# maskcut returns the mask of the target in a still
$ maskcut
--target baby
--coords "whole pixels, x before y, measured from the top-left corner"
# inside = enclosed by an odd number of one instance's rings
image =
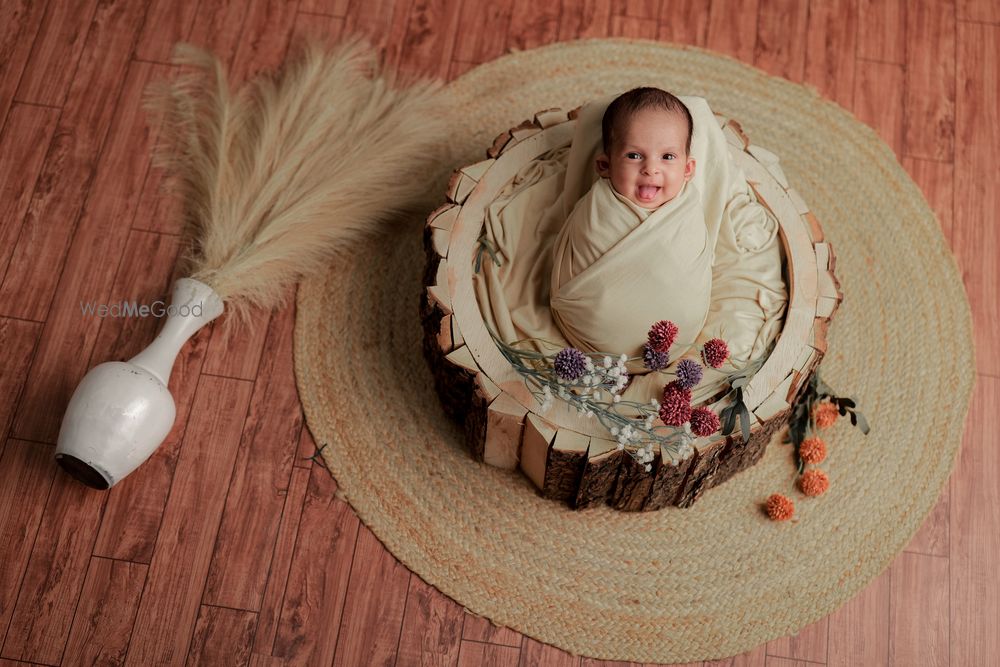
[[[549,305],[555,323],[570,344],[586,352],[623,353],[639,358],[651,323],[669,319],[681,329],[675,346],[691,345],[704,324],[710,302],[713,247],[709,241],[701,198],[692,182],[696,163],[690,152],[694,121],[686,106],[672,94],[656,88],[635,88],[616,98],[605,110],[602,121],[602,151],[594,158],[599,179],[575,205],[554,243]]]
[[[603,178],[609,178],[614,190],[642,208],[655,209],[676,197],[686,183],[694,176],[695,160],[690,154],[693,123],[689,110],[676,96],[657,88],[645,87],[631,90],[615,99],[608,107],[602,119],[602,141],[603,151],[596,159],[597,172]]]

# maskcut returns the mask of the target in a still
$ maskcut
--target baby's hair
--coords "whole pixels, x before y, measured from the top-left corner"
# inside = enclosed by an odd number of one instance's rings
[[[645,109],[652,108],[680,114],[686,121],[688,130],[685,147],[686,154],[690,154],[693,129],[693,119],[687,107],[673,94],[655,87],[640,87],[628,91],[619,96],[607,107],[602,120],[602,141],[605,154],[610,154],[610,150],[621,131],[622,124],[626,122],[636,113]]]

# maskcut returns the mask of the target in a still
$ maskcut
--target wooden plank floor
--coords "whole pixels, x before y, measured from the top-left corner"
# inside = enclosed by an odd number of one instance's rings
[[[83,318],[78,302],[152,301],[168,293],[179,248],[177,205],[157,194],[162,175],[148,162],[157,129],[147,127],[139,94],[149,81],[170,75],[169,54],[173,42],[187,39],[218,52],[238,79],[277,65],[296,36],[367,33],[401,69],[450,79],[505,52],[563,40],[614,35],[684,42],[723,52],[776,74],[813,86],[877,129],[934,207],[959,263],[974,313],[977,383],[960,456],[948,487],[918,535],[888,570],[845,606],[793,637],[778,639],[734,659],[706,664],[765,667],[1000,664],[1000,513],[1000,417],[1000,296],[1000,234],[995,220],[1000,205],[1000,4],[993,0],[662,0],[530,2],[525,0],[9,0],[0,3],[0,630],[0,664],[415,665],[618,665],[575,657],[468,613],[403,567],[335,494],[336,482],[308,456],[315,450],[294,387],[291,350],[294,309],[259,314],[256,326],[227,335],[209,327],[184,349],[171,380],[179,415],[169,439],[146,465],[108,493],[87,490],[57,469],[51,455],[68,397],[89,366],[134,354],[154,336],[156,321]]]

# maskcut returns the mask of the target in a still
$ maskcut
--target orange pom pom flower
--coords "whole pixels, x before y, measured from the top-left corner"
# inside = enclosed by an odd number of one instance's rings
[[[791,518],[794,513],[794,503],[782,494],[774,493],[766,500],[766,510],[770,519],[776,521],[783,521]]]
[[[805,472],[800,479],[800,487],[803,493],[808,496],[813,497],[819,496],[829,489],[829,478],[822,470],[814,469]]]
[[[813,418],[818,429],[827,429],[835,423],[839,415],[839,409],[833,402],[824,401],[815,406],[813,413]]]
[[[827,452],[825,441],[817,437],[812,437],[802,441],[799,448],[799,456],[805,463],[814,464],[820,463],[826,458]]]

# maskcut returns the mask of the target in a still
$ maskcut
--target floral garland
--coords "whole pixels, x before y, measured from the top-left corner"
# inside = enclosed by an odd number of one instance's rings
[[[641,357],[630,358],[625,354],[585,353],[574,347],[565,347],[553,355],[515,347],[523,343],[537,342],[559,347],[547,341],[527,339],[508,344],[490,331],[502,354],[523,377],[528,388],[541,405],[540,413],[548,412],[557,397],[589,418],[596,418],[617,441],[617,449],[627,451],[647,472],[651,471],[654,447],[658,445],[665,458],[675,465],[693,454],[693,442],[696,437],[707,437],[720,430],[721,419],[708,407],[691,407],[692,389],[702,381],[704,367],[692,358],[681,359],[672,374],[676,378],[667,384],[659,401],[654,398],[648,404],[623,400],[621,394],[629,380],[626,362],[641,359],[647,370],[665,373],[670,361],[669,351],[680,331],[673,322],[662,320],[651,325]],[[716,338],[705,343],[699,350],[701,360],[709,367],[720,368],[730,353],[724,340]],[[621,412],[626,408],[638,413],[638,418]]]
[[[595,417],[617,440],[617,450],[625,450],[649,473],[655,444],[673,466],[691,456],[695,437],[707,437],[721,430],[721,435],[731,435],[738,419],[744,444],[750,437],[751,415],[743,399],[743,390],[767,359],[774,345],[740,371],[726,375],[733,401],[718,416],[707,407],[691,408],[691,391],[703,378],[703,367],[693,359],[681,359],[674,371],[675,379],[665,386],[661,402],[654,398],[647,404],[623,400],[621,394],[629,380],[625,364],[641,358],[647,370],[665,373],[670,361],[669,350],[678,335],[678,327],[666,319],[652,324],[641,357],[600,353],[586,353],[569,346],[552,355],[516,348],[520,343],[536,342],[559,347],[548,341],[527,338],[509,345],[486,325],[502,354],[523,377],[533,396],[541,403],[540,413],[548,412],[557,396],[589,418]],[[820,379],[817,367],[803,393],[793,407],[786,443],[794,446],[799,488],[808,497],[817,497],[829,489],[829,477],[819,468],[805,469],[806,465],[818,465],[827,458],[827,443],[814,433],[831,427],[839,416],[850,414],[851,423],[867,435],[870,430],[854,399],[839,397]],[[794,514],[794,502],[783,494],[774,493],[763,503],[767,514],[774,521],[789,520]],[[702,361],[711,368],[720,368],[730,354],[724,340],[714,337],[699,350]],[[495,248],[485,234],[478,239],[479,247],[475,261],[475,273],[479,272],[484,251],[497,266],[501,265]],[[623,407],[635,409],[641,416],[633,418],[620,412]]]

